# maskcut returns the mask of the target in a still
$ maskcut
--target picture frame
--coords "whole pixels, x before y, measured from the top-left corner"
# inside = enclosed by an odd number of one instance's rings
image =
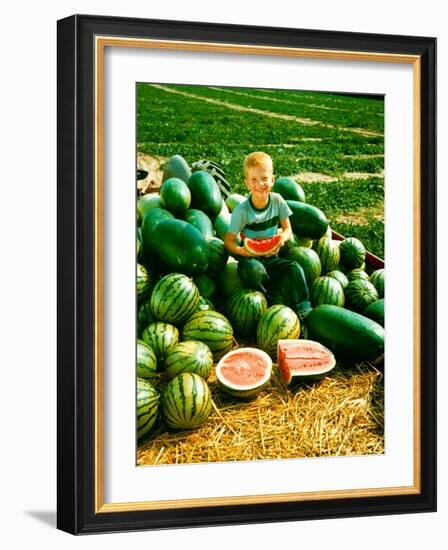
[[[73,534],[270,522],[436,511],[436,96],[436,39],[432,38],[189,22],[75,15],[58,21],[58,319],[57,445],[58,457],[57,482],[57,528]],[[107,69],[104,54],[107,48],[168,50],[172,52],[202,52],[254,56],[267,53],[274,59],[293,57],[367,63],[374,61],[412,66],[413,84],[413,207],[414,237],[413,294],[414,299],[413,386],[413,483],[407,486],[283,493],[182,500],[153,501],[150,494],[144,501],[110,503],[105,500],[105,421],[104,390],[105,346],[104,325],[105,297],[103,282],[105,273],[104,248],[109,240],[105,228],[107,186],[105,182],[104,147],[107,110],[104,103],[104,89]]]

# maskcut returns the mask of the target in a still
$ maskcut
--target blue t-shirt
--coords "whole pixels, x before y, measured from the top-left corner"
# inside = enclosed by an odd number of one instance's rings
[[[271,237],[277,234],[280,222],[290,216],[292,212],[286,202],[280,194],[271,192],[266,206],[260,210],[253,205],[250,197],[238,205],[232,213],[230,225],[228,231],[237,236],[241,231],[247,238],[260,238]]]

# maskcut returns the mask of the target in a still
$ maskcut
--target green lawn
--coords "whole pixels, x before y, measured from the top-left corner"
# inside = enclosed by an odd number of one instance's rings
[[[379,99],[303,91],[213,88],[198,86],[162,85],[183,94],[175,93],[145,84],[139,84],[137,92],[137,143],[139,152],[166,157],[179,153],[190,163],[205,157],[220,164],[235,191],[244,192],[242,165],[245,155],[254,150],[264,150],[273,157],[276,176],[293,176],[300,179],[304,173],[314,173],[312,181],[302,182],[308,201],[323,210],[334,229],[347,236],[355,236],[362,240],[369,251],[384,257],[384,179],[381,174],[384,169],[384,101]]]

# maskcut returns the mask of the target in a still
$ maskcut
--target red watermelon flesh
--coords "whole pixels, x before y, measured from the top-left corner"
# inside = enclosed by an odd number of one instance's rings
[[[253,238],[253,239],[243,236],[244,240],[244,246],[252,255],[257,256],[263,256],[276,249],[280,243],[282,238],[283,237],[279,234],[272,237],[262,238]]]
[[[266,353],[256,348],[240,348],[229,352],[220,360],[216,367],[216,374],[219,384],[226,392],[238,397],[249,397],[256,394],[269,382],[272,366],[272,361]]]
[[[309,340],[291,339],[291,340],[278,340],[278,365],[283,379],[288,385],[295,381],[305,381],[314,380],[322,377],[334,368],[336,364],[335,358],[332,352],[317,342]]]

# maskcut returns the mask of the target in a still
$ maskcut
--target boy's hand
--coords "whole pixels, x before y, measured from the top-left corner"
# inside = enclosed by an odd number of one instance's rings
[[[244,247],[238,247],[236,251],[236,252],[238,255],[252,258],[255,256],[252,254],[243,246]]]

